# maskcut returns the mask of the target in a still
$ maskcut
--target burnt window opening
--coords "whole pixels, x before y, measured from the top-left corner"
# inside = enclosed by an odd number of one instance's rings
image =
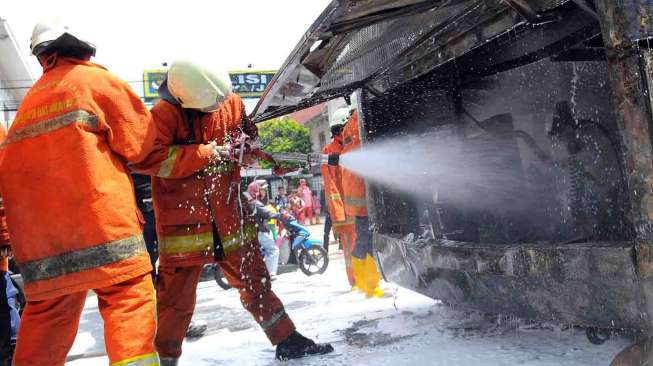
[[[411,135],[438,144],[444,132],[455,135],[463,157],[473,153],[476,164],[483,169],[487,168],[487,186],[475,181],[473,189],[463,190],[460,185],[434,184],[430,194],[408,194],[380,184],[371,184],[377,231],[397,237],[419,238],[485,244],[548,244],[553,245],[592,242],[618,242],[633,239],[632,226],[626,219],[627,200],[620,145],[610,88],[606,87],[608,76],[605,62],[565,62],[546,60],[479,79],[474,87],[455,89],[436,85],[431,89],[423,84],[407,85],[381,97],[366,94],[366,126],[371,141],[392,137]]]

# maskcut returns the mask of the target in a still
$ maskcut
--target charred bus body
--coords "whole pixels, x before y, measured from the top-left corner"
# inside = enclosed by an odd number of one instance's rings
[[[647,41],[653,34],[653,1],[638,0],[501,0],[365,1],[344,0],[332,2],[305,35],[267,89],[253,116],[258,122],[337,97],[355,95],[365,144],[405,134],[426,136],[445,130],[459,137],[463,151],[490,140],[504,152],[503,169],[514,183],[511,197],[494,196],[497,206],[460,204],[445,184],[432,188],[436,195],[413,195],[369,181],[368,200],[379,266],[387,280],[452,304],[488,312],[540,319],[552,319],[587,327],[640,329],[650,333],[653,310],[653,163],[651,124],[653,119],[649,89],[653,76],[653,54]],[[428,227],[431,237],[413,241],[415,235]]]

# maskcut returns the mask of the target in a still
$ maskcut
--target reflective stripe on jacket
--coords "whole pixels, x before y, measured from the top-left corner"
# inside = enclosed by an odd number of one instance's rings
[[[345,206],[345,211],[348,216],[368,216],[366,197],[365,181],[359,176],[342,167],[342,182],[344,194],[343,198]],[[355,111],[352,116],[345,126],[342,133],[343,139],[343,147],[342,154],[360,149],[361,143],[359,132],[358,117]]]
[[[150,114],[140,99],[129,86],[102,67],[91,62],[60,57],[52,67],[47,68],[25,97],[6,139],[0,149],[0,190],[3,194],[13,251],[23,274],[27,297],[31,302],[90,289],[110,286],[149,272],[151,268],[142,235],[142,219],[136,205],[132,183],[127,171],[127,163],[138,163],[154,150],[156,134],[152,128]]]
[[[214,260],[214,248],[219,247],[226,253],[238,250],[246,243],[256,241],[257,231],[244,198],[239,197],[238,186],[240,182],[240,167],[235,164],[221,162],[203,169],[181,160],[176,160],[170,172],[185,172],[189,174],[176,174],[175,180],[164,176],[152,177],[152,192],[157,222],[160,261],[163,265],[182,266],[191,266],[208,263]],[[153,107],[152,112],[155,123],[162,134],[161,139],[166,144],[182,146],[193,138],[203,145],[215,140],[221,146],[245,132],[253,138],[257,137],[257,129],[246,116],[244,106],[239,96],[232,94],[222,103],[217,111],[209,114],[196,114],[189,122],[183,109],[164,101],[160,101]]]

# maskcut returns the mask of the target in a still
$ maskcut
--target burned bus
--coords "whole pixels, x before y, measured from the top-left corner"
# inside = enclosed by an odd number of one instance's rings
[[[513,197],[496,196],[494,206],[461,204],[445,183],[434,188],[435,195],[414,195],[377,181],[369,180],[368,201],[378,263],[385,279],[450,304],[487,312],[537,319],[552,319],[565,323],[601,329],[634,329],[648,332],[653,314],[653,205],[652,100],[649,92],[653,63],[649,40],[653,32],[653,2],[640,0],[382,0],[372,1],[334,0],[311,26],[264,93],[252,117],[262,121],[335,98],[354,96],[364,145],[401,135],[427,136],[445,130],[461,139],[460,149],[473,151],[481,142],[494,141],[503,151],[502,172],[511,178]],[[430,237],[416,239],[425,226],[430,227]]]

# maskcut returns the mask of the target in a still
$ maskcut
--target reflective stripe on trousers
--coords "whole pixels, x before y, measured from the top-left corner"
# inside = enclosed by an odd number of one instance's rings
[[[271,328],[279,322],[286,314],[285,310],[281,309],[280,311],[274,314],[266,321],[261,322],[260,325],[261,326],[263,330],[267,330]]]
[[[213,232],[204,233],[180,236],[161,236],[159,240],[159,252],[162,254],[180,254],[185,253],[209,251],[213,249]],[[225,253],[231,252],[239,249],[243,247],[244,243],[253,241],[257,236],[257,228],[253,225],[248,225],[243,228],[244,241],[240,231],[233,234],[229,235],[223,237],[221,242]]]
[[[230,235],[225,236],[222,240],[222,244],[225,254],[239,249],[243,247],[245,243],[249,243],[257,239],[257,235],[258,231],[255,225],[247,225],[243,227],[243,231],[242,236],[240,231]]]
[[[139,356],[128,359],[111,364],[110,366],[159,366],[159,361],[158,357],[156,353],[150,353],[143,355]]]
[[[159,248],[159,252],[163,254],[177,254],[212,250],[213,246],[213,232],[208,232],[206,233],[178,236],[161,236],[158,242]]]
[[[145,242],[142,235],[137,235],[101,244],[95,246],[48,257],[24,263],[19,266],[25,283],[29,283],[46,280],[107,265],[131,258],[141,254],[147,253]]]

